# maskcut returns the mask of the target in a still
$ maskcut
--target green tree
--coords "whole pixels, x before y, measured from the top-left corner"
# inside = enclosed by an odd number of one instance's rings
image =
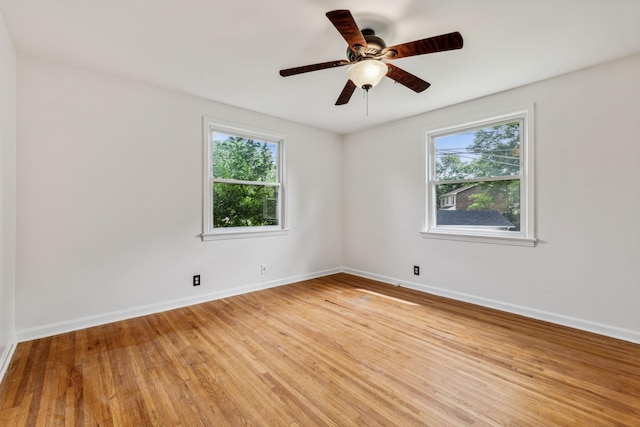
[[[517,122],[481,129],[475,132],[473,142],[466,150],[476,154],[478,157],[468,164],[473,173],[477,177],[498,176],[508,176],[520,173],[520,127],[518,122]]]
[[[473,172],[473,168],[471,164],[467,163],[461,161],[459,156],[452,154],[446,154],[439,157],[438,161],[436,164],[436,175],[439,180],[454,180],[463,179]]]
[[[215,182],[213,188],[213,209],[214,227],[237,227],[271,225],[278,223],[276,208],[277,202],[277,187],[261,185],[260,182],[276,182],[277,168],[275,157],[275,144],[232,136],[213,134],[217,137],[226,137],[214,141],[213,154],[213,173],[215,178],[246,182]]]
[[[466,209],[471,210],[487,210],[492,209],[494,203],[494,199],[489,195],[485,193],[474,194],[469,196],[469,198],[473,203]]]

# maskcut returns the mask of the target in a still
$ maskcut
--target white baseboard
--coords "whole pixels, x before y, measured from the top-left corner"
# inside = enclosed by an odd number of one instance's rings
[[[17,334],[17,341],[22,342],[46,337],[96,326],[179,308],[219,299],[297,282],[342,272],[341,268],[331,269],[264,282],[210,293],[193,297],[182,298],[165,302],[141,306],[119,311],[110,312],[81,318],[72,319],[61,322],[19,330]]]
[[[640,344],[640,332],[536,309],[426,285],[404,281],[394,278],[349,268],[336,268],[241,287],[214,292],[207,294],[142,306],[120,311],[111,312],[20,330],[11,345],[7,347],[0,359],[0,380],[6,370],[17,343],[50,336],[165,311],[255,291],[261,290],[342,272],[394,285],[398,285],[423,292],[453,299],[553,323],[635,343]]]
[[[636,331],[577,318],[504,302],[453,291],[445,289],[401,280],[371,273],[343,267],[343,272],[397,286],[401,286],[431,294],[449,298],[528,317],[598,334],[635,343],[640,344],[640,331]]]
[[[17,346],[17,340],[14,335],[0,356],[0,383],[1,383],[8,369],[13,355]]]

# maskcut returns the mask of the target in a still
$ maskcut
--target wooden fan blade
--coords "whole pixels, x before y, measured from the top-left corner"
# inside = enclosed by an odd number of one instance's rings
[[[337,67],[346,65],[350,62],[343,60],[339,60],[337,61],[333,61],[303,66],[280,70],[279,74],[284,77],[315,71]]]
[[[410,73],[392,65],[388,65],[389,70],[386,76],[397,82],[418,93],[419,93],[427,89],[431,84],[427,82]]]
[[[343,105],[348,103],[350,99],[356,88],[356,85],[350,80],[348,80],[346,84],[336,102],[335,105]]]
[[[383,54],[391,51],[395,52],[395,57],[391,57],[387,59],[394,59],[437,52],[459,49],[463,48],[463,39],[459,31],[450,33],[424,39],[388,47],[382,51]]]
[[[336,10],[325,13],[326,15],[335,27],[340,33],[353,51],[358,52],[357,46],[361,46],[366,49],[368,45],[349,10]]]

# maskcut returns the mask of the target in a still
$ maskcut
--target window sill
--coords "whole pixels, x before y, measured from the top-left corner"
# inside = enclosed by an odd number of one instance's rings
[[[422,238],[427,238],[447,240],[462,241],[481,243],[511,245],[532,247],[536,246],[537,239],[533,238],[527,238],[520,236],[513,236],[481,234],[458,233],[446,230],[448,231],[425,231],[421,232]]]
[[[275,229],[271,228],[255,229],[248,230],[236,228],[231,229],[229,229],[206,233],[202,233],[201,237],[203,241],[223,240],[249,238],[266,237],[287,235],[290,229],[281,229],[279,228]]]

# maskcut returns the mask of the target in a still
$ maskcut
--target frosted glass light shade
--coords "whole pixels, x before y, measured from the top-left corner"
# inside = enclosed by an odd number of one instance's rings
[[[372,59],[364,59],[350,66],[347,71],[347,74],[350,80],[358,87],[365,89],[369,89],[377,85],[388,72],[388,68],[386,64],[381,61]]]

